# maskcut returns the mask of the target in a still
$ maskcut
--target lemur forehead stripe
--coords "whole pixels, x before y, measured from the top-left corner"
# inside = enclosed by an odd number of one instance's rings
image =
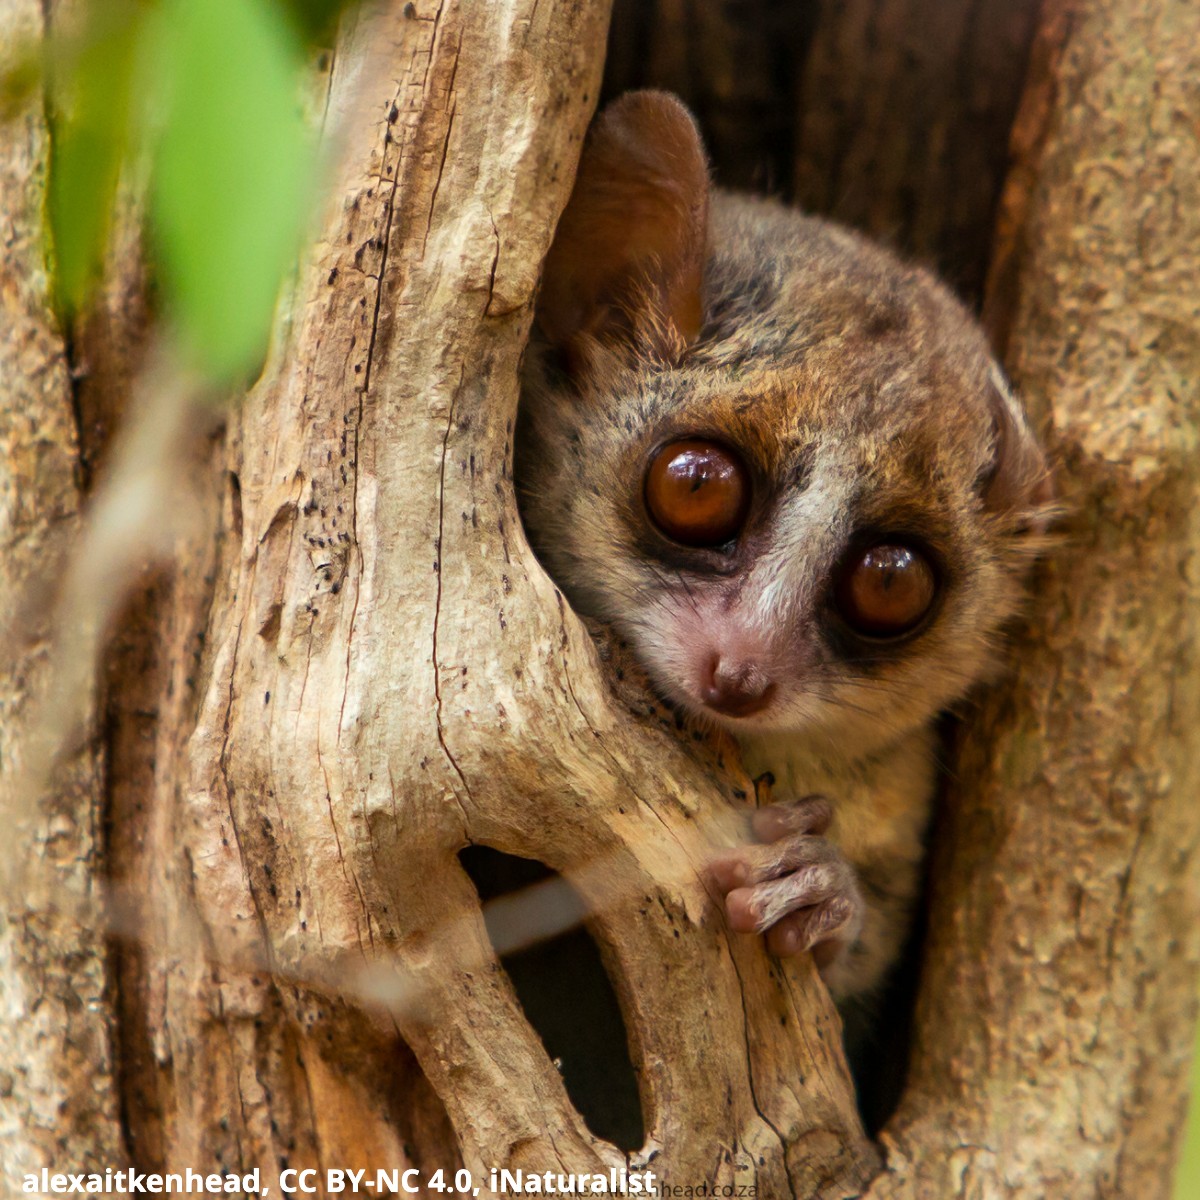
[[[784,495],[774,516],[771,547],[750,570],[750,578],[755,587],[758,620],[780,619],[804,604],[812,605],[812,590],[824,587],[831,551],[840,548],[847,534],[859,484],[847,458],[836,447],[818,444],[814,457],[815,465],[804,487]]]
[[[854,232],[767,201],[710,189],[699,134],[689,112],[672,96],[647,91],[621,98],[600,117],[588,139],[575,189],[547,260],[533,343],[527,356],[515,451],[522,514],[535,552],[572,605],[626,637],[664,701],[734,736],[750,769],[773,772],[790,822],[784,869],[748,885],[735,866],[762,861],[747,850],[715,867],[733,929],[764,931],[772,953],[800,953],[821,942],[824,978],[841,998],[868,991],[886,976],[905,936],[935,784],[938,718],[998,668],[1005,623],[1017,609],[1050,490],[1042,451],[975,322],[940,282]],[[647,475],[664,445],[679,440],[698,448],[647,500]],[[896,888],[859,890],[856,872],[863,868],[895,878]],[[833,823],[806,828],[815,792],[833,809]],[[830,885],[818,895],[804,881],[815,877]]]

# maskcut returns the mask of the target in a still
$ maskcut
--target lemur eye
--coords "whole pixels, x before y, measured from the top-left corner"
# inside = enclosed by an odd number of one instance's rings
[[[736,537],[745,522],[750,496],[748,473],[740,460],[729,448],[715,442],[698,439],[686,439],[669,443],[658,451],[650,462],[644,485],[645,503],[652,520],[666,536],[685,545],[698,548],[719,546]]]
[[[843,619],[856,632],[873,637],[896,637],[914,628],[930,609],[936,595],[937,583],[933,568],[927,557],[915,548],[903,544],[879,543],[855,554],[844,565],[835,585],[834,600]]]

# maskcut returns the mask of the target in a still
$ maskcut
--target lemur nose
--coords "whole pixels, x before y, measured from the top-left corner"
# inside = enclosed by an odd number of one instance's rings
[[[765,708],[774,694],[775,684],[753,663],[714,657],[709,661],[707,675],[702,690],[702,699],[708,707],[723,715],[737,717],[751,716]]]

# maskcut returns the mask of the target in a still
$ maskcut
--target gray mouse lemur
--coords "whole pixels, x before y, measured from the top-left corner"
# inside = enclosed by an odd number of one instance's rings
[[[1045,460],[976,323],[939,282],[852,232],[764,200],[710,191],[705,150],[688,110],[666,93],[640,91],[617,100],[594,124],[547,263],[522,399],[516,466],[524,518],[536,552],[578,610],[608,623],[627,639],[664,698],[732,733],[752,774],[771,772],[779,802],[754,814],[756,843],[719,855],[712,867],[734,929],[763,932],[777,955],[812,950],[835,997],[847,999],[877,986],[899,953],[912,919],[936,777],[937,717],[997,666],[1001,627],[1017,608],[1050,494]]]

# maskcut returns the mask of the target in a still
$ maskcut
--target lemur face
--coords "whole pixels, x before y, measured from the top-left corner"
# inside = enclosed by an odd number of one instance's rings
[[[539,320],[543,339],[526,375],[517,480],[536,551],[578,608],[610,622],[628,637],[663,695],[741,736],[809,731],[871,747],[930,719],[988,671],[1001,627],[1017,604],[1046,492],[1044,461],[977,327],[939,283],[849,232],[760,200],[709,194],[701,147],[687,111],[667,97],[639,94],[611,108],[593,135],[550,261]]]

